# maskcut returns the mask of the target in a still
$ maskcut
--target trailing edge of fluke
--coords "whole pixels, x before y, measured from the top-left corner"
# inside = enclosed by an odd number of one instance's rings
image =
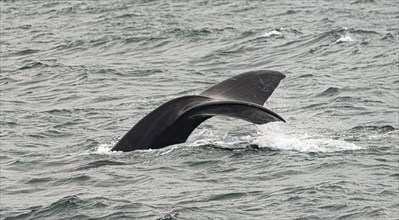
[[[220,115],[237,118],[257,124],[263,124],[275,121],[285,121],[281,116],[262,106],[273,92],[285,75],[277,71],[263,70],[243,73],[223,81],[209,88],[198,95],[185,96],[177,98],[163,104],[151,112],[139,121],[131,130],[126,133],[112,149],[112,151],[123,151],[125,152],[142,149],[156,149],[171,145],[185,142],[194,129],[204,121],[216,115]]]

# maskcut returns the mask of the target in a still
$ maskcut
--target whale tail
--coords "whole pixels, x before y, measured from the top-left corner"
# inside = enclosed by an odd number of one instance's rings
[[[112,151],[129,151],[141,149],[156,149],[171,145],[185,142],[194,129],[204,121],[214,116],[219,115],[242,119],[249,122],[257,124],[263,124],[275,121],[285,121],[282,117],[263,106],[285,75],[276,71],[271,71],[263,70],[243,73],[223,81],[207,89],[199,95],[193,96],[185,96],[174,99],[162,105],[151,112],[137,123],[130,131],[125,134],[117,144],[113,147]]]

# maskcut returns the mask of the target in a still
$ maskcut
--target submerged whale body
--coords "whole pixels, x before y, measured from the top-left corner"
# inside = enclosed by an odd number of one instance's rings
[[[275,121],[285,121],[281,116],[262,106],[273,92],[285,75],[276,71],[261,70],[243,73],[216,84],[198,95],[185,96],[177,98],[165,103],[151,112],[143,118],[129,131],[120,140],[112,149],[112,151],[124,151],[126,152],[141,149],[156,149],[171,145],[185,142],[194,129],[204,121],[216,115],[220,115],[242,119],[249,122],[257,124],[263,124]]]

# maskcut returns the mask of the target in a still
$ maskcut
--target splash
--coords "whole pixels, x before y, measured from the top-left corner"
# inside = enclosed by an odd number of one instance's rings
[[[340,43],[351,42],[355,41],[348,35],[341,35],[339,39],[336,40],[336,43]]]
[[[115,151],[111,151],[112,147],[116,144],[114,143],[106,143],[102,144],[99,144],[95,149],[90,152],[90,154],[107,155],[115,154],[119,154],[122,152]]]
[[[352,150],[358,150],[362,148],[349,142],[342,140],[338,140],[327,137],[319,136],[310,134],[306,132],[297,132],[291,131],[290,128],[276,124],[270,124],[266,125],[259,126],[259,135],[253,142],[262,147],[268,147],[276,149],[285,150],[291,150],[303,152],[330,152]]]
[[[243,131],[234,131],[240,134],[233,134],[229,132],[215,132],[214,130],[206,128],[202,128],[204,129],[199,129],[199,132],[193,134],[191,138],[194,141],[189,141],[186,145],[191,147],[195,147],[203,145],[208,145],[210,144],[225,148],[241,148],[249,143],[251,143],[254,138],[250,133],[246,133]]]

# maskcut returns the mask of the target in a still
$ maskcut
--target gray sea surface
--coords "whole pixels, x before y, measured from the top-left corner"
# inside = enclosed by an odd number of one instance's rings
[[[395,0],[351,0],[289,1],[201,0],[197,1],[145,0],[82,1],[78,0],[40,1],[2,0],[0,14],[1,71],[0,76],[0,214],[2,219],[313,219],[399,219],[399,2]],[[126,153],[109,151],[113,146],[138,120],[163,103],[179,96],[198,94],[210,86],[239,73],[263,69],[280,71],[287,75],[265,105],[288,121],[256,125],[232,118],[216,117],[203,123],[184,143],[157,150],[143,150]]]

